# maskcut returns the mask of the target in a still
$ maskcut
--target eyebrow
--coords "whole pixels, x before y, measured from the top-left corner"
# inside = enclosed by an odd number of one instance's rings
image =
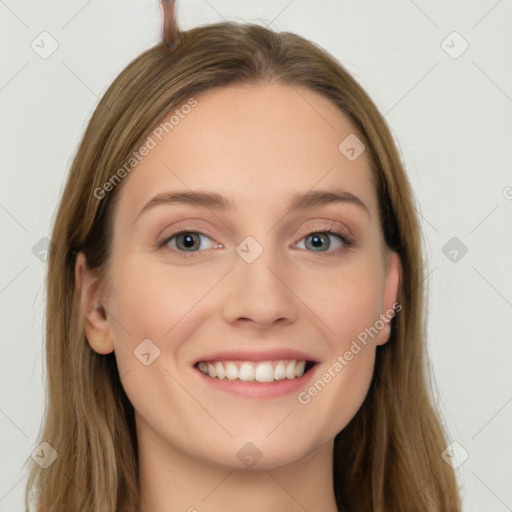
[[[200,191],[180,191],[176,192],[168,192],[159,194],[152,198],[142,209],[137,216],[137,218],[147,211],[158,206],[178,204],[185,204],[198,207],[204,207],[220,211],[228,211],[236,209],[235,203],[230,199],[217,193]],[[287,210],[291,212],[312,207],[338,203],[352,204],[357,206],[367,213],[370,218],[371,216],[368,207],[356,196],[348,191],[338,190],[316,190],[303,193],[297,193],[292,196]]]

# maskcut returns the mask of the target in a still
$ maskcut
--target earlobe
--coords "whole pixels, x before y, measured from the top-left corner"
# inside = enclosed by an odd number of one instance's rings
[[[80,315],[85,335],[89,344],[93,350],[101,354],[106,354],[111,353],[114,349],[114,345],[110,330],[106,316],[106,312],[100,296],[101,286],[100,280],[87,266],[85,255],[81,251],[77,256],[75,268],[75,282],[80,298]]]
[[[384,326],[378,338],[377,345],[384,345],[389,339],[391,331],[391,322],[396,313],[398,298],[402,276],[402,269],[399,255],[395,252],[390,252],[389,254],[387,274],[385,280],[382,303],[383,310],[382,313],[381,318],[384,323]]]

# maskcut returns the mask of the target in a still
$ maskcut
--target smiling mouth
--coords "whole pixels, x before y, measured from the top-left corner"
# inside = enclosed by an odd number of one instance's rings
[[[200,361],[195,366],[199,371],[213,379],[238,381],[267,383],[286,379],[291,380],[298,379],[316,365],[313,361],[301,360],[268,360],[259,362],[247,361]]]

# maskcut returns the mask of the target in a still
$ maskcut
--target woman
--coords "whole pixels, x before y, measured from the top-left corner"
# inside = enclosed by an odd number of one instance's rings
[[[115,80],[96,109],[75,158],[55,222],[49,259],[47,333],[48,402],[42,438],[59,455],[46,469],[34,462],[27,489],[27,508],[32,493],[38,512],[53,510],[108,511],[251,510],[394,511],[460,511],[454,472],[440,457],[448,442],[429,394],[424,355],[423,274],[420,230],[409,184],[387,126],[367,94],[329,54],[295,34],[273,32],[255,24],[220,23],[183,32],[174,48],[160,43],[137,58]]]

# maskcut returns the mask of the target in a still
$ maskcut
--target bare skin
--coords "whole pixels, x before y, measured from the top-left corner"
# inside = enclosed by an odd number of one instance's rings
[[[102,285],[80,254],[76,266],[77,284],[82,287],[82,306],[86,336],[91,347],[101,355],[114,351],[123,386],[135,410],[140,459],[141,510],[145,512],[225,511],[252,512],[264,510],[336,512],[332,478],[333,440],[360,408],[371,382],[377,346],[387,342],[390,330],[388,322],[355,353],[353,341],[396,303],[401,271],[398,256],[391,252],[387,263],[380,252],[381,232],[376,193],[371,184],[369,162],[365,151],[352,162],[338,150],[339,143],[355,131],[348,120],[325,98],[311,91],[275,84],[263,86],[238,86],[214,90],[197,97],[198,104],[138,165],[125,181],[114,216],[114,233],[108,280]],[[260,397],[218,386],[220,380],[204,375],[195,364],[220,351],[235,351],[248,357],[277,349],[298,351],[316,362],[294,391]],[[176,191],[216,192],[235,202],[232,211],[180,203],[158,205],[138,214],[155,195]],[[291,195],[321,190],[350,192],[366,206],[343,200],[289,211]],[[184,231],[195,233],[191,249],[180,234],[158,248],[158,242]],[[133,353],[145,338],[152,340],[145,348],[147,366]],[[324,233],[332,228],[356,243],[351,247],[336,236]],[[250,263],[242,256],[255,255],[259,245],[263,252]],[[325,385],[314,392],[307,391],[320,379]]]

